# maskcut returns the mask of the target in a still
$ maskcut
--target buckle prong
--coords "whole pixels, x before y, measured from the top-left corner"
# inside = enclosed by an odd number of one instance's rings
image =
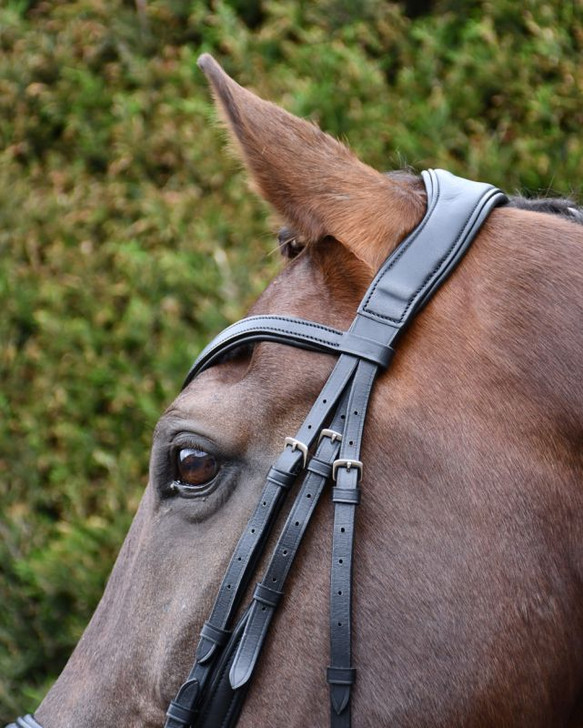
[[[318,446],[324,437],[329,437],[333,443],[334,441],[342,442],[342,434],[330,429],[322,429],[320,433],[318,441]]]
[[[298,440],[294,438],[290,437],[286,437],[284,443],[285,448],[289,445],[292,449],[292,451],[298,450],[302,453],[303,459],[303,468],[306,468],[308,457],[308,448],[305,444]]]

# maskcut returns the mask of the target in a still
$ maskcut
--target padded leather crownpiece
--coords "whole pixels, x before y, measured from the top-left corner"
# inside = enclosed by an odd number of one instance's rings
[[[359,308],[360,313],[397,327],[406,323],[410,315],[417,312],[450,273],[466,251],[493,206],[506,200],[506,196],[493,186],[459,178],[443,170],[429,170],[422,173],[427,192],[428,208],[426,215],[420,224],[383,264],[372,283]]]

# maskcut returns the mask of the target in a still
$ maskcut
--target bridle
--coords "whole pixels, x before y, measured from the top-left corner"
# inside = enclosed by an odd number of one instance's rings
[[[271,622],[283,596],[283,587],[304,533],[327,481],[333,481],[334,518],[330,586],[330,665],[326,670],[331,695],[331,728],[348,728],[351,724],[351,690],[356,674],[351,655],[351,617],[352,563],[356,507],[360,501],[363,472],[360,451],[367,406],[377,373],[388,368],[394,353],[394,345],[408,324],[459,262],[492,209],[508,199],[494,186],[462,179],[440,169],[421,173],[427,192],[427,211],[422,221],[385,261],[361,302],[351,327],[345,332],[295,317],[259,316],[246,318],[223,331],[203,350],[186,377],[184,387],[235,348],[261,341],[270,341],[337,355],[338,361],[296,436],[286,438],[284,449],[268,473],[260,499],[236,547],[216,597],[211,614],[202,627],[194,665],[168,710],[165,728],[229,728],[236,724]],[[301,473],[305,474],[261,581],[254,588],[252,600],[235,624],[234,620],[285,497]],[[6,728],[43,728],[30,714]]]

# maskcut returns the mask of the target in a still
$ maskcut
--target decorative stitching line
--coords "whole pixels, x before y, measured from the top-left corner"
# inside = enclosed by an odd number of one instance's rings
[[[436,192],[430,208],[421,222],[409,237],[401,245],[378,272],[377,278],[370,291],[362,308],[362,310],[379,316],[398,323],[398,321],[389,317],[378,314],[371,310],[366,309],[375,291],[386,272],[392,268],[410,247],[417,238],[423,231],[428,224],[436,208],[441,192],[437,175],[431,169],[430,174],[431,179],[435,178],[436,184]]]
[[[498,189],[490,187],[480,198],[464,221],[459,233],[457,237],[452,244],[441,257],[436,265],[412,295],[409,300],[399,319],[379,313],[367,307],[374,291],[380,282],[385,272],[389,271],[403,254],[409,248],[416,236],[411,239],[407,245],[384,270],[382,276],[380,275],[363,309],[367,313],[379,318],[389,321],[395,324],[401,324],[406,317],[416,300],[418,295],[425,289],[427,289],[440,272],[444,269],[444,266],[450,258],[451,253],[467,238],[467,230],[468,224],[475,214],[478,209],[485,207],[488,202],[498,194]],[[428,221],[435,208],[432,208],[431,213],[426,217],[424,222]]]
[[[304,326],[321,329],[333,333],[337,332],[337,330],[320,323],[312,322],[300,318],[279,316],[275,315],[267,315],[263,316],[250,317],[242,320],[225,329],[225,333],[231,328],[239,326],[244,326],[252,324],[251,328],[256,325],[261,321],[282,321],[288,323],[296,324],[299,326]]]

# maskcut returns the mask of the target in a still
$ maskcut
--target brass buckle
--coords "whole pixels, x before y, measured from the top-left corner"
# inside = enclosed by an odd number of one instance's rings
[[[308,457],[308,448],[305,444],[298,440],[294,438],[290,437],[286,437],[284,443],[284,447],[290,446],[292,449],[292,451],[298,450],[302,453],[303,459],[303,468],[306,468]]]
[[[358,470],[358,482],[362,481],[363,468],[363,464],[361,461],[348,459],[338,459],[333,462],[332,467],[332,478],[336,483],[337,477],[337,472],[338,468],[343,467],[349,472],[353,468]]]

